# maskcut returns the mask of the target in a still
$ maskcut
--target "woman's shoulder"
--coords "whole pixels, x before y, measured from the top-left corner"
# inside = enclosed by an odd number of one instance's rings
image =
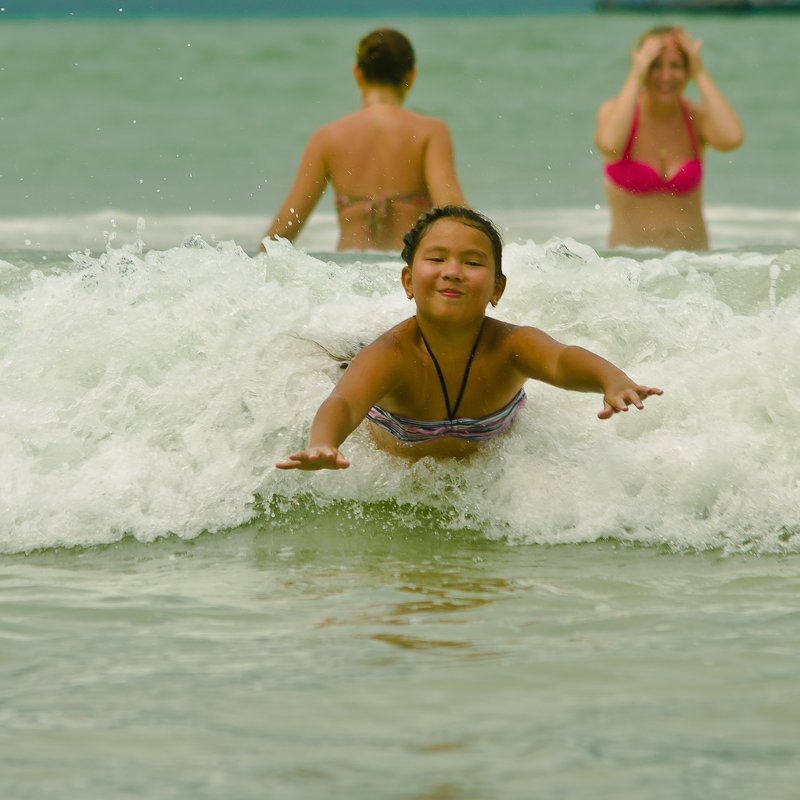
[[[364,124],[364,113],[365,109],[359,108],[319,126],[312,135],[312,137],[322,141],[336,140],[344,136],[348,136],[353,130],[358,128]]]
[[[605,116],[614,106],[617,98],[607,98],[600,103],[597,108],[596,112],[598,117]]]
[[[420,112],[404,108],[403,112],[409,123],[430,134],[447,133],[449,129],[445,121],[438,117],[424,114]]]
[[[681,97],[680,102],[682,106],[696,128],[697,128],[698,124],[705,114],[705,110],[703,105],[687,97]]]
[[[694,132],[695,136],[700,144],[704,145],[705,143],[702,133],[703,129],[703,123],[706,113],[704,106],[698,102],[682,96],[681,102]]]
[[[340,123],[344,120],[338,119],[324,124],[314,130],[308,140],[308,146],[316,149],[320,151],[325,151],[331,141],[342,135],[338,132],[341,130]]]
[[[598,106],[596,110],[596,120],[601,123],[610,117],[620,113],[624,110],[625,106],[617,95],[603,100]],[[636,103],[638,104],[639,98],[637,95]]]
[[[313,135],[317,140],[336,143],[343,139],[347,140],[353,135],[365,130],[371,131],[382,125],[398,129],[412,131],[417,139],[426,139],[448,133],[447,125],[441,119],[423,114],[401,107],[391,109],[391,115],[384,108],[381,114],[374,115],[375,107],[359,109],[326,124],[317,129]]]
[[[681,96],[680,102],[687,110],[690,114],[703,113],[703,106],[696,101],[690,98],[685,96]]]

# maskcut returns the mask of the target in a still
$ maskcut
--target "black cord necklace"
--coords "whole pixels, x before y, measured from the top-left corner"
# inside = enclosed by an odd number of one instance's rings
[[[463,397],[472,363],[475,356],[485,321],[485,317],[482,322],[468,358],[455,404],[451,410],[449,396],[443,374],[439,363],[421,329],[418,324],[419,332],[426,349],[430,356],[437,373],[438,378],[441,386],[449,421],[456,419],[456,414]]]

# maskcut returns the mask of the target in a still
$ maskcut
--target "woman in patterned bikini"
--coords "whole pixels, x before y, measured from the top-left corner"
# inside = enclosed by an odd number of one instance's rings
[[[354,75],[363,99],[359,110],[324,126],[314,133],[304,151],[295,181],[266,234],[267,238],[281,237],[293,241],[300,232],[329,182],[334,186],[340,229],[338,250],[401,250],[403,234],[419,215],[435,204],[465,204],[455,170],[452,144],[448,128],[441,120],[404,109],[403,102],[415,79],[415,56],[411,44],[403,34],[390,29],[380,29],[369,34],[359,42]]]
[[[672,250],[678,249],[699,250],[708,248],[708,237],[702,211],[703,156],[706,145],[725,152],[739,147],[743,139],[743,130],[735,113],[704,67],[700,54],[701,40],[693,41],[683,29],[662,27],[645,32],[632,56],[631,69],[618,95],[599,106],[594,140],[605,162],[605,188],[611,214],[610,246],[655,247]],[[700,95],[700,104],[684,99],[683,93],[690,79],[694,80]]]
[[[416,314],[385,333],[355,356],[336,386],[318,410],[311,427],[308,446],[275,466],[282,469],[341,469],[350,466],[339,447],[365,418],[377,447],[386,452],[415,459],[422,457],[464,457],[474,452],[484,441],[506,434],[525,401],[524,382],[533,378],[565,389],[602,392],[605,402],[597,417],[607,419],[632,405],[642,410],[645,397],[662,394],[661,389],[638,385],[611,363],[582,348],[559,343],[538,329],[506,323],[484,315],[488,304],[497,305],[507,284],[502,269],[502,239],[493,224],[481,214],[459,206],[437,207],[422,216],[404,238],[402,284],[408,297],[416,302]]]

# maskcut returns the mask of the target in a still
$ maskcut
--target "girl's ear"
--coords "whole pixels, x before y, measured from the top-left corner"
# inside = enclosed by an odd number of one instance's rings
[[[412,276],[410,267],[406,266],[402,268],[401,277],[401,282],[409,300],[414,298],[413,287]]]
[[[497,305],[505,290],[506,286],[506,275],[501,275],[496,278],[494,291],[490,299],[490,302],[493,307]]]

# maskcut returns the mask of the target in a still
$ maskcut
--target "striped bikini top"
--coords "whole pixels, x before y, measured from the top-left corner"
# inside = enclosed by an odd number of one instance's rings
[[[418,443],[448,437],[453,437],[471,441],[486,441],[501,435],[510,428],[518,410],[524,406],[526,399],[525,389],[520,389],[508,404],[494,413],[478,419],[460,418],[432,421],[417,420],[396,415],[377,406],[373,406],[368,413],[367,418],[376,425],[385,430],[401,442],[408,443]]]
[[[394,414],[376,405],[369,410],[367,419],[403,443],[416,443],[448,437],[460,438],[469,441],[485,441],[496,437],[506,432],[511,426],[517,412],[526,402],[526,395],[522,387],[515,395],[509,403],[497,411],[482,418],[458,418],[456,414],[464,393],[467,381],[483,328],[482,324],[474,343],[468,359],[455,405],[451,409],[449,396],[443,374],[438,362],[421,330],[420,334],[425,347],[433,362],[442,391],[448,416],[445,420],[430,421],[413,419]]]

